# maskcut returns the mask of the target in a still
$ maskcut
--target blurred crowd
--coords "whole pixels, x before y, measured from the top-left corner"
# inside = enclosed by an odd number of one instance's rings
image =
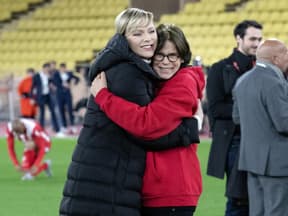
[[[26,75],[22,78],[17,86],[17,91],[19,96],[20,108],[19,117],[29,118],[37,120],[43,128],[46,128],[51,122],[52,130],[57,137],[63,137],[70,134],[77,134],[76,124],[81,123],[85,110],[89,88],[87,79],[88,67],[84,66],[82,67],[78,67],[76,71],[69,70],[65,62],[63,62],[57,65],[56,61],[51,61],[43,63],[41,70],[37,71],[33,68],[28,68],[26,71]]]

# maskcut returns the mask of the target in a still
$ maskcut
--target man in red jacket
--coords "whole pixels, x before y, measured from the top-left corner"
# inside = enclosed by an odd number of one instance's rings
[[[47,134],[42,128],[35,120],[23,118],[19,118],[21,119],[16,119],[8,123],[6,130],[7,136],[8,152],[11,160],[17,171],[24,173],[21,180],[33,180],[40,172],[45,171],[48,177],[52,176],[51,169],[51,160],[46,160],[43,164],[42,161],[46,153],[50,151],[51,146],[51,142],[50,138]],[[22,142],[24,146],[24,150],[21,163],[18,161],[15,150],[15,138]]]

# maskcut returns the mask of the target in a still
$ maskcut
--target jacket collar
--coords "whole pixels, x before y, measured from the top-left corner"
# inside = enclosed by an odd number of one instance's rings
[[[235,49],[234,47],[233,52],[229,58],[232,62],[233,67],[239,72],[242,74],[243,73],[251,69],[255,64],[256,60],[255,56],[248,56],[239,51],[236,47]]]
[[[260,60],[262,61],[258,60],[257,60],[256,64],[257,66],[265,68],[270,67],[276,74],[279,78],[286,80],[284,73],[276,66],[266,61]]]

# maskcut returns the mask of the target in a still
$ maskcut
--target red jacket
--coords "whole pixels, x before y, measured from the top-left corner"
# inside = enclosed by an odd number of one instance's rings
[[[51,141],[49,137],[45,131],[42,128],[35,120],[29,119],[21,118],[21,122],[23,122],[25,126],[27,132],[23,135],[18,136],[12,131],[12,127],[11,122],[8,123],[6,129],[7,137],[8,151],[10,158],[15,166],[16,166],[20,165],[15,152],[15,135],[18,140],[22,142],[25,149],[25,143],[33,141],[35,143],[36,147],[37,157],[33,165],[37,167],[39,166],[45,154],[45,153],[49,151],[51,147]]]
[[[126,101],[119,97],[113,95],[106,89],[102,89],[96,96],[95,101],[99,104],[101,109],[107,114],[109,118],[126,130],[136,136],[146,139],[153,139],[158,138],[170,132],[178,126],[183,118],[192,116],[196,113],[198,99],[202,97],[202,93],[205,83],[204,75],[202,69],[198,68],[186,67],[177,72],[175,76],[169,80],[163,83],[155,99],[149,105],[142,107],[136,104]],[[197,155],[197,145],[193,144],[188,147],[180,147],[168,150],[157,152],[147,152],[146,167],[143,183],[142,193],[143,199],[143,205],[152,207],[169,206],[196,206],[202,190],[202,181],[199,161]]]
[[[28,76],[21,80],[18,86],[18,93],[20,97],[20,111],[22,116],[26,116],[33,117],[36,115],[37,107],[36,103],[32,103],[31,100],[32,100],[30,96],[29,95],[31,90],[32,84],[32,76]]]

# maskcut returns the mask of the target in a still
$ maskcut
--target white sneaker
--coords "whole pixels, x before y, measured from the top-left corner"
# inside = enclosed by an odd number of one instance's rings
[[[68,131],[66,127],[61,127],[60,130],[60,132],[64,133],[64,134],[68,132],[66,131]]]
[[[77,128],[73,126],[72,126],[70,130],[72,134],[77,134]]]
[[[53,173],[52,175],[51,165],[52,167],[52,162],[49,158],[48,160],[45,160],[45,163],[48,165],[46,171],[45,169],[45,174],[46,172],[47,177],[52,177]]]
[[[22,176],[21,180],[26,181],[26,180],[29,181],[34,180],[34,176],[30,175],[32,174],[28,172]]]
[[[57,132],[55,136],[55,137],[59,138],[63,138],[67,136],[62,132]]]

